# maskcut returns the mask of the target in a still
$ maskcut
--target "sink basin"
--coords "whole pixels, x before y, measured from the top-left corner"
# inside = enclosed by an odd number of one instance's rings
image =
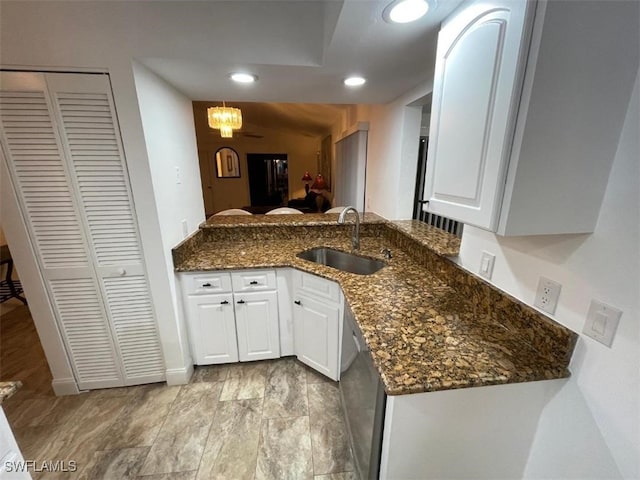
[[[361,275],[371,275],[387,265],[383,261],[347,253],[324,247],[317,247],[302,252],[297,255],[300,258],[344,271]]]

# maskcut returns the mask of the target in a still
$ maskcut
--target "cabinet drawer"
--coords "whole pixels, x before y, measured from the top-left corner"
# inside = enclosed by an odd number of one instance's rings
[[[244,271],[232,272],[232,277],[233,291],[237,293],[241,292],[269,290],[275,290],[277,287],[275,270],[248,270]]]
[[[338,284],[334,282],[312,274],[296,271],[295,274],[297,278],[294,284],[296,287],[296,294],[299,292],[303,292],[308,294],[315,298],[326,298],[336,303],[340,303],[340,288]]]
[[[190,295],[196,295],[232,292],[231,274],[222,272],[224,273],[206,273],[184,276],[183,280],[186,293]]]

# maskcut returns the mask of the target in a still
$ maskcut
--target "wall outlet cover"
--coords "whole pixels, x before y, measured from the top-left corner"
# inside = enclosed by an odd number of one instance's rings
[[[479,274],[483,277],[487,279],[491,279],[493,271],[495,260],[495,255],[483,250],[480,263]]]
[[[556,309],[562,285],[554,281],[544,277],[540,277],[535,299],[534,306],[547,313],[554,314]]]
[[[622,313],[620,310],[596,300],[592,300],[583,330],[584,334],[609,347],[611,347]]]

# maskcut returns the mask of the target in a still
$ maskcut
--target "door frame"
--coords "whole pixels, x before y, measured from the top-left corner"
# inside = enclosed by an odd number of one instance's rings
[[[16,267],[20,274],[21,283],[25,291],[25,295],[29,302],[29,308],[52,375],[52,387],[54,392],[57,396],[76,394],[80,392],[62,336],[57,324],[45,283],[40,271],[36,256],[27,227],[10,174],[4,150],[0,147],[0,200],[2,207],[0,214],[0,221]]]

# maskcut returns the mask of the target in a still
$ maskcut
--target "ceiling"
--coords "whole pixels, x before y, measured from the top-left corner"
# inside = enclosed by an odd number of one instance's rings
[[[418,21],[408,24],[388,24],[382,18],[382,11],[390,0],[310,0],[296,1],[246,0],[231,2],[204,2],[209,8],[204,10],[199,6],[202,15],[212,20],[210,27],[203,26],[202,17],[191,27],[199,33],[188,32],[188,41],[180,36],[181,28],[173,24],[165,25],[166,33],[175,39],[171,56],[140,56],[138,60],[194,100],[224,99],[228,101],[337,103],[386,103],[433,76],[436,39],[440,23],[462,0],[434,0],[428,14]],[[252,85],[237,85],[227,77],[232,71],[246,71],[259,75],[259,81]],[[359,74],[368,79],[366,86],[355,89],[344,88],[342,81],[349,74]],[[183,42],[188,44],[188,55],[181,55],[176,51]],[[180,3],[184,5],[194,3],[186,1]]]
[[[246,134],[254,134],[263,135],[265,130],[277,130],[281,132],[288,132],[311,137],[316,137],[326,135],[334,124],[339,121],[348,105],[322,104],[243,102],[230,102],[226,105],[242,109],[243,125],[240,131]],[[194,114],[199,118],[206,118],[206,111],[208,107],[222,105],[222,101],[197,101],[193,103]],[[219,135],[219,131],[210,129],[205,122],[196,122],[196,133],[198,137],[209,134]]]

